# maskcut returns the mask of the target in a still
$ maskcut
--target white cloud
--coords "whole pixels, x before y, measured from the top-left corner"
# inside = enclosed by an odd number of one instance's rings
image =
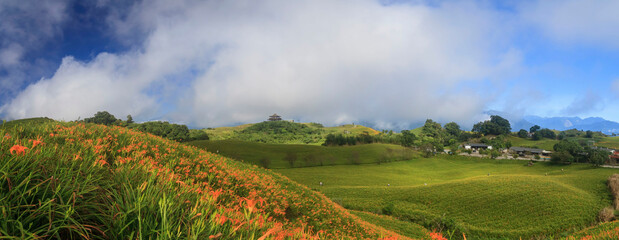
[[[86,64],[78,62],[70,57],[63,59],[61,66],[51,79],[44,79],[28,87],[8,105],[4,106],[2,111],[15,118],[20,118],[38,116],[49,116],[62,120],[74,120],[78,118],[90,117],[104,106],[108,106],[107,110],[119,117],[123,117],[129,114],[150,114],[146,111],[153,108],[156,101],[141,91],[147,86],[137,81],[123,81],[132,77],[128,69],[133,68],[132,63],[127,61],[128,57],[120,57],[109,54],[100,54],[91,62]]]
[[[24,57],[32,50],[39,50],[50,39],[59,35],[60,33],[58,25],[66,19],[65,10],[67,1],[61,0],[59,1],[44,1],[35,3],[27,1],[0,1],[0,48],[0,90],[0,101],[12,96],[23,87],[27,80],[27,77],[41,72],[41,69],[46,67],[46,62],[42,60],[38,60],[33,63],[24,61]]]
[[[539,27],[541,31],[551,38],[558,42],[567,43],[582,43],[614,48],[619,48],[619,31],[616,30],[619,25],[619,1],[558,0],[548,0],[546,1],[534,1],[527,4],[523,4],[521,9],[523,18]]]
[[[447,3],[432,7],[400,4],[384,6],[377,1],[162,1],[145,2],[132,8],[128,18],[110,19],[119,35],[139,39],[132,33],[148,33],[138,52],[99,55],[93,62],[81,63],[69,58],[65,59],[55,75],[30,86],[0,110],[12,118],[43,115],[69,120],[90,115],[99,110],[108,110],[114,114],[130,114],[144,118],[152,117],[154,112],[161,112],[162,105],[175,105],[166,118],[202,127],[263,120],[274,111],[284,117],[330,124],[370,119],[382,122],[416,122],[430,118],[472,123],[470,117],[482,111],[486,99],[474,89],[459,89],[468,82],[489,78],[511,71],[519,65],[520,53],[506,45],[502,36],[508,34],[502,20],[492,11],[469,2]]]
[[[577,116],[603,110],[603,103],[604,99],[601,98],[599,94],[595,93],[592,91],[587,91],[585,95],[575,98],[573,102],[561,111],[563,113],[572,116]]]

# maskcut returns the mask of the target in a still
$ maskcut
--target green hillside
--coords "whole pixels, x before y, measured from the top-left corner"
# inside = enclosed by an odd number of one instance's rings
[[[211,140],[222,140],[234,138],[233,137],[236,131],[240,131],[254,124],[243,124],[245,125],[241,125],[232,127],[223,127],[213,128],[201,129],[206,132]]]
[[[616,149],[619,149],[619,137],[605,137],[595,144],[598,146]]]
[[[346,208],[362,211],[388,214],[404,221],[410,221],[430,229],[447,229],[477,238],[507,238],[512,239],[565,235],[595,224],[598,211],[612,203],[605,180],[619,169],[592,168],[588,165],[575,164],[568,166],[537,163],[532,167],[527,167],[523,161],[482,159],[457,156],[441,156],[436,158],[420,158],[415,160],[379,165],[345,166],[329,166],[317,168],[280,169],[276,171],[321,192]],[[381,221],[373,221],[374,224],[381,225]],[[419,235],[407,235],[415,238]]]
[[[394,233],[367,223],[334,204],[324,196],[271,171],[235,161],[185,145],[121,127],[107,127],[99,125],[56,122],[35,123],[25,121],[10,128],[0,128],[0,216],[0,238],[5,239],[300,239],[379,239],[398,236]]]
[[[415,152],[399,145],[385,144],[368,144],[351,146],[335,147],[330,147],[310,145],[280,144],[271,144],[233,140],[226,140],[216,141],[205,140],[189,142],[187,144],[205,149],[210,152],[217,153],[232,158],[257,165],[264,166],[263,161],[271,162],[265,167],[272,168],[287,168],[291,167],[290,162],[286,160],[286,156],[292,154],[297,157],[292,166],[294,167],[323,166],[330,165],[355,164],[367,164],[372,163],[398,161],[411,159],[417,156]]]
[[[4,123],[0,125],[0,128],[4,128],[7,129],[16,127],[21,125],[32,124],[38,124],[42,123],[53,122],[54,120],[49,118],[43,117],[39,117],[41,118],[34,118],[22,119],[4,122]]]
[[[555,144],[559,142],[559,140],[545,138],[538,140],[533,140],[529,138],[526,139],[514,136],[507,136],[506,140],[511,142],[513,147],[514,146],[522,147],[537,148],[552,151]]]
[[[286,121],[266,121],[261,123],[251,124],[247,124],[231,127],[223,127],[203,129],[209,136],[210,140],[237,140],[270,143],[299,144],[322,145],[327,134],[341,134],[355,136],[363,134],[377,135],[379,132],[371,128],[359,125],[348,124],[334,127],[324,127],[320,124],[316,123],[297,123]]]

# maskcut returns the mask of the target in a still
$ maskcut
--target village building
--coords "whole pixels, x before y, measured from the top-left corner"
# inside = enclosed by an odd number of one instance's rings
[[[551,157],[550,156],[552,152],[547,150],[534,148],[518,147],[511,147],[510,150],[511,151],[521,156],[531,155],[535,155],[547,157]]]
[[[268,119],[268,121],[281,121],[282,119],[279,115],[275,114],[271,115]]]
[[[482,149],[484,150],[488,149],[491,150],[492,148],[492,146],[481,143],[470,143],[465,145],[464,146],[464,147],[466,150],[471,149],[477,151]]]

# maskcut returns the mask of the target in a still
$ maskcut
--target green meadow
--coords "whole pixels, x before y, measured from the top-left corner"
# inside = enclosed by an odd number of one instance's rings
[[[555,144],[559,142],[559,140],[553,139],[544,138],[539,140],[533,140],[529,138],[526,139],[515,136],[507,136],[506,140],[511,142],[513,147],[514,146],[522,147],[537,148],[552,151]]]
[[[193,141],[186,144],[205,149],[210,152],[221,154],[221,155],[257,165],[263,166],[264,160],[269,162],[267,168],[287,168],[291,167],[290,161],[285,160],[287,155],[292,154],[296,155],[296,159],[292,165],[294,167],[323,166],[329,165],[358,164],[363,164],[378,163],[378,161],[386,162],[406,160],[417,156],[417,153],[400,145],[384,144],[373,144],[333,147],[299,144],[273,144],[250,142],[235,140],[221,140],[217,141],[207,140]]]
[[[619,137],[605,137],[595,144],[598,146],[610,148],[619,149]]]
[[[374,135],[379,133],[378,131],[371,128],[360,125],[351,124],[347,124],[331,127],[324,127],[320,124],[314,123],[289,123],[286,125],[290,125],[300,127],[305,127],[318,133],[317,135],[309,138],[322,138],[317,141],[310,141],[307,145],[320,145],[324,142],[324,138],[329,134],[341,134],[355,136],[362,134]],[[248,141],[248,137],[253,137],[257,134],[243,134],[242,131],[258,124],[246,124],[242,125],[229,127],[224,127],[201,129],[208,134],[210,140],[233,140]],[[301,144],[305,142],[297,140],[289,139],[279,143],[292,144]],[[298,136],[306,134],[305,133],[297,132],[293,134]],[[269,124],[274,122],[265,122]],[[262,132],[259,135],[267,133]],[[261,125],[265,123],[257,123]]]
[[[615,169],[594,168],[585,164],[557,165],[538,163],[528,168],[525,161],[480,159],[460,156],[440,156],[432,158],[418,158],[414,160],[378,165],[342,166],[329,166],[314,168],[277,169],[276,171],[298,182],[321,192],[346,208],[358,211],[389,215],[395,218],[380,218],[365,216],[366,220],[410,237],[419,237],[420,232],[410,233],[398,231],[397,227],[402,222],[413,223],[431,230],[437,229],[461,237],[463,233],[474,239],[565,237],[579,230],[595,224],[600,210],[611,204],[611,197],[606,185],[608,177],[619,170]]]

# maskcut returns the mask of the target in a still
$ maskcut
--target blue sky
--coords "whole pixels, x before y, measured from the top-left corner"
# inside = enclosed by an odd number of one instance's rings
[[[167,120],[199,127],[209,127],[261,121],[274,112],[290,119],[321,122],[328,125],[364,121],[386,128],[405,126],[431,118],[441,122],[455,121],[466,127],[486,118],[485,111],[496,110],[516,115],[600,117],[619,122],[619,30],[619,2],[574,0],[560,1],[384,1],[372,0],[312,1],[234,1],[156,0],[147,2],[106,0],[90,1],[57,0],[41,3],[37,1],[1,1],[0,7],[0,117],[6,119],[45,116],[67,121],[91,116],[98,111],[106,110],[121,118],[131,114],[138,121]]]

